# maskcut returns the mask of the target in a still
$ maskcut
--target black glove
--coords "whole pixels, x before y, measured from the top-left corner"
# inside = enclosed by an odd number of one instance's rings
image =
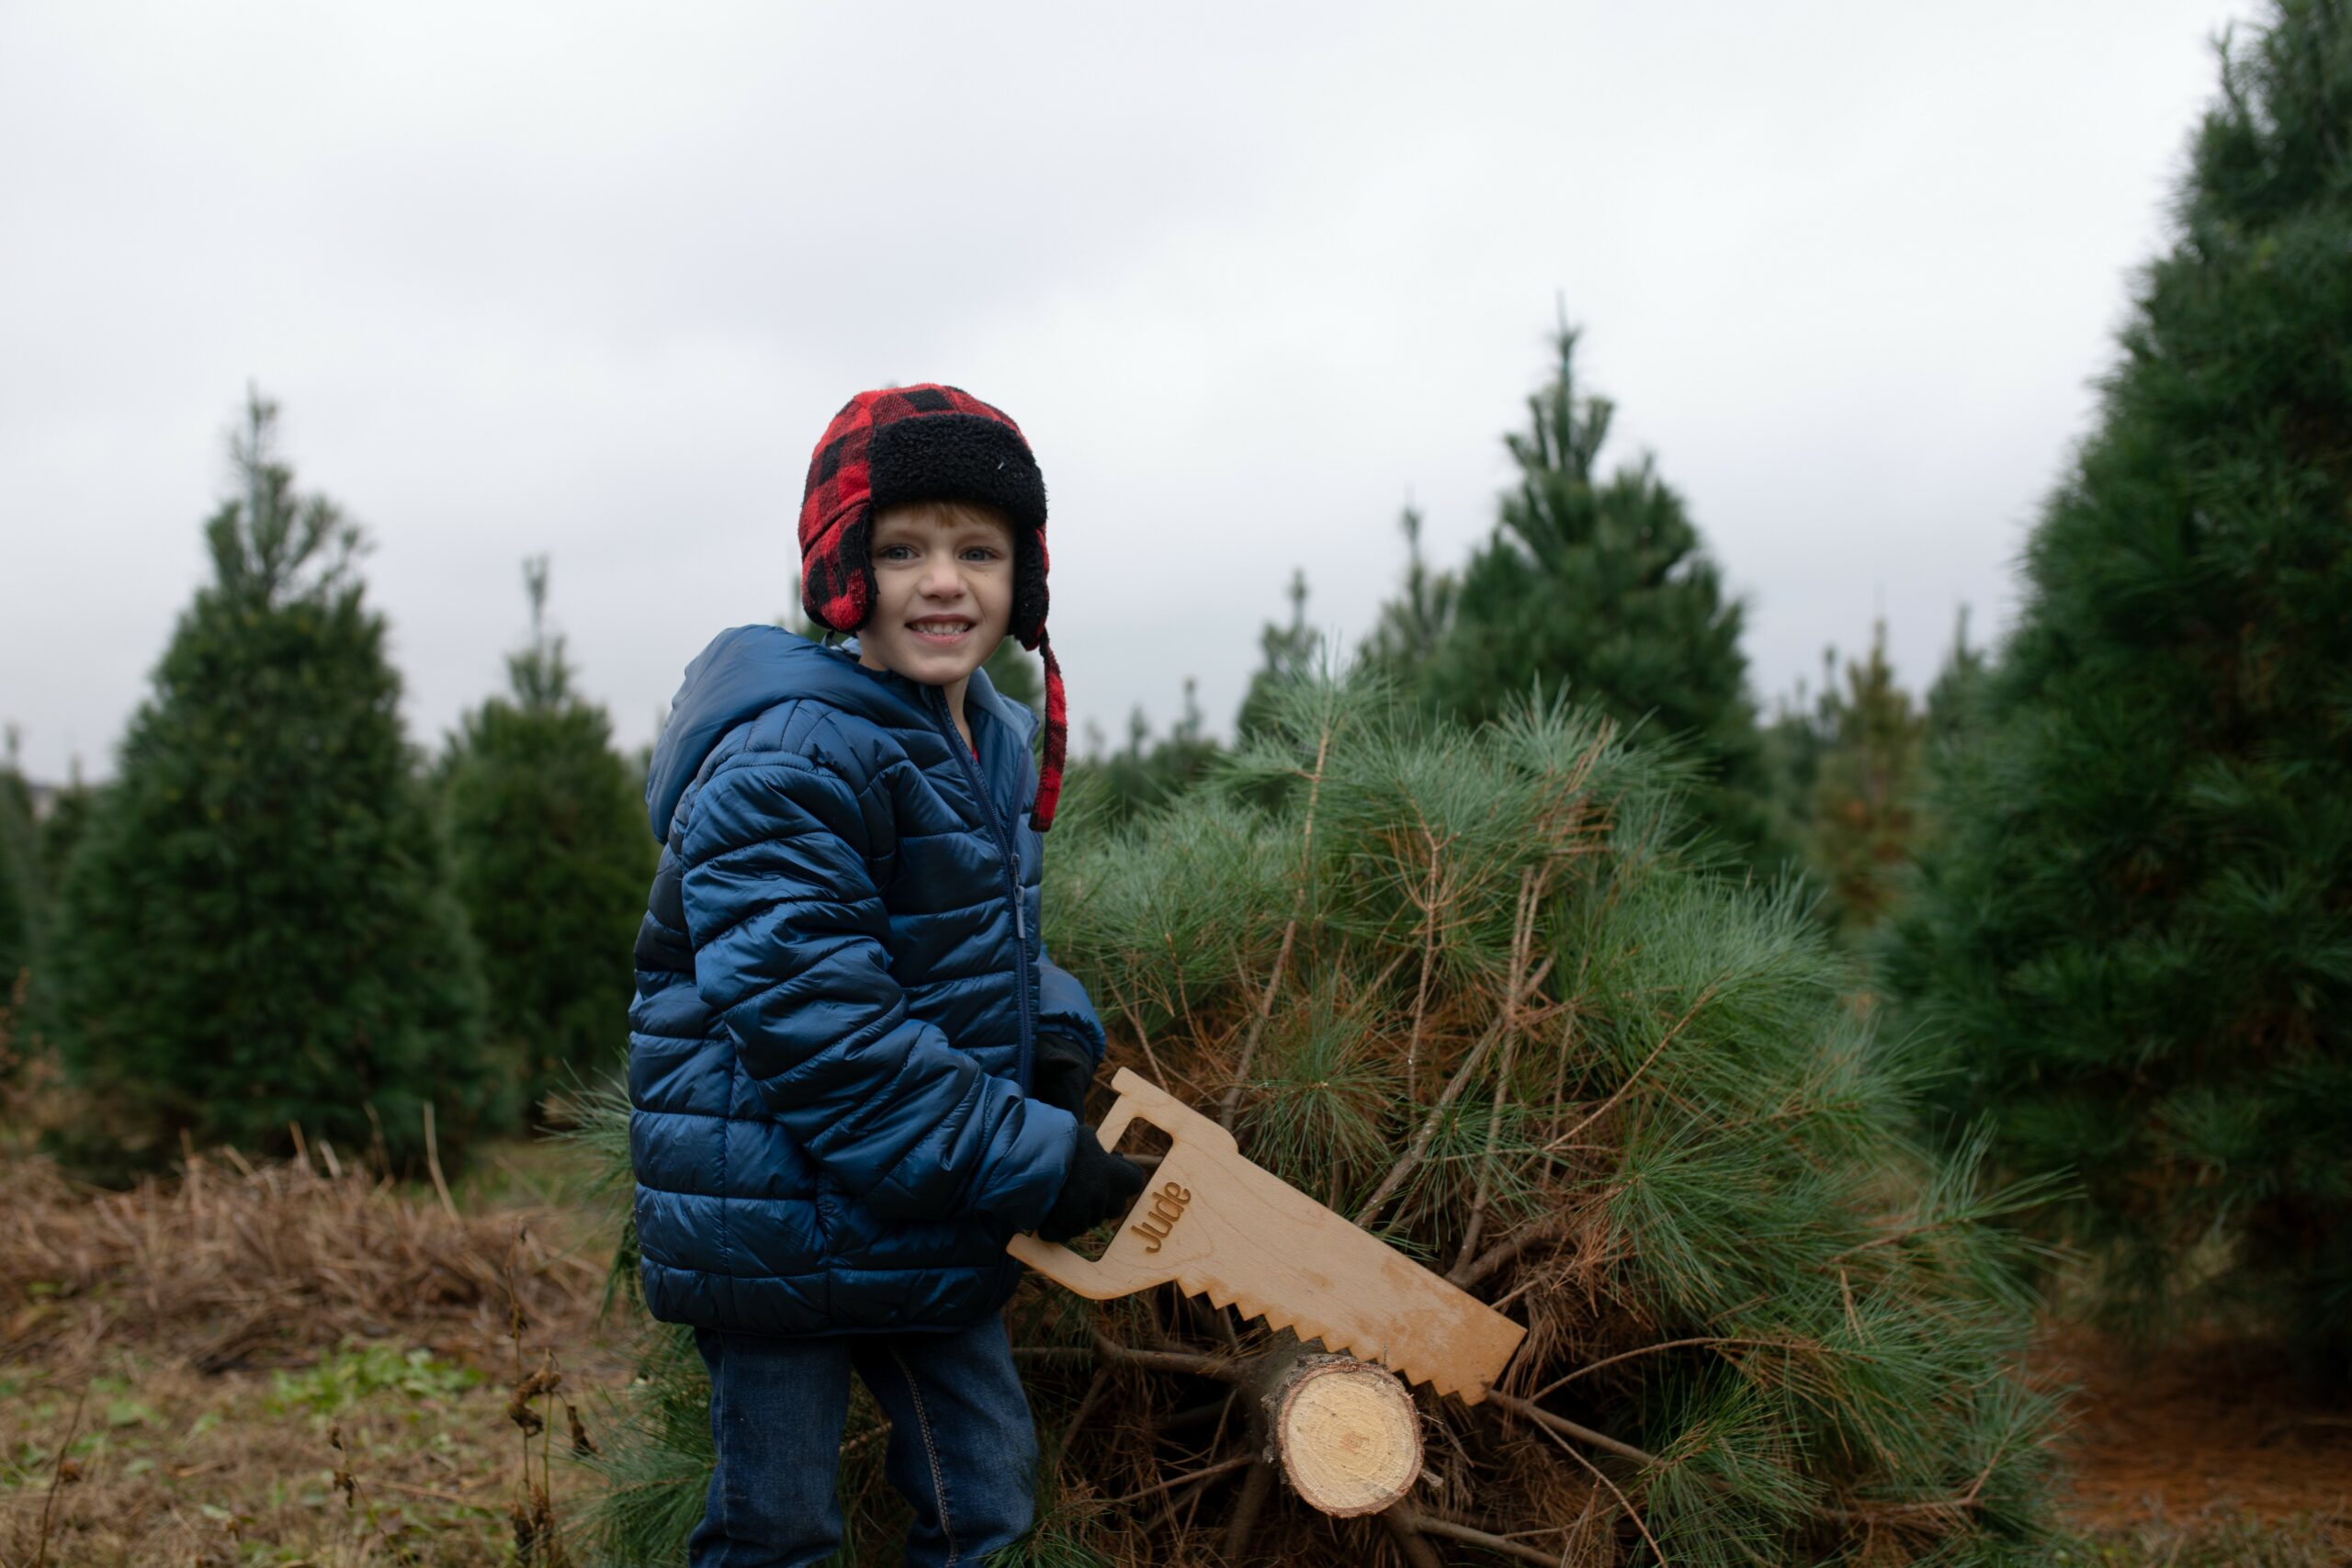
[[[1037,1234],[1046,1240],[1063,1244],[1108,1219],[1124,1215],[1146,1185],[1146,1175],[1131,1159],[1102,1149],[1093,1129],[1080,1122],[1076,1130],[1076,1144],[1064,1186],[1049,1213],[1037,1227]]]
[[[1083,1120],[1084,1100],[1094,1071],[1082,1046],[1057,1036],[1041,1036],[1036,1043],[1031,1096]]]

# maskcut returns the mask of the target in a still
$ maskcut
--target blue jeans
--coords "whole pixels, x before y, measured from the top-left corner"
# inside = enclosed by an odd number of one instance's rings
[[[696,1343],[710,1371],[712,1430],[717,1455],[702,1521],[689,1540],[689,1568],[804,1568],[837,1550],[843,1528],[834,1486],[854,1369],[890,1420],[885,1475],[915,1509],[905,1561],[923,1568],[978,1568],[985,1556],[1020,1538],[1031,1526],[1037,1447],[1034,1422],[1001,1315],[962,1331],[784,1339],[697,1328]]]

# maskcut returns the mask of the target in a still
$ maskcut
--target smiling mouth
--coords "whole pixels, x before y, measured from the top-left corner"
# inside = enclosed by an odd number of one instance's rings
[[[973,629],[975,623],[958,619],[944,620],[928,620],[909,624],[909,628],[926,640],[944,642],[958,640]]]

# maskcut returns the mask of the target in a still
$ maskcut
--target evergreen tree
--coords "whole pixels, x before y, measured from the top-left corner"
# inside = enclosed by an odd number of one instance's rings
[[[1776,700],[1772,717],[1761,729],[1759,739],[1764,774],[1769,781],[1769,807],[1777,840],[1791,844],[1806,844],[1812,837],[1822,761],[1835,742],[1838,725],[1837,652],[1833,646],[1823,650],[1821,683],[1817,692],[1801,676],[1792,692]]]
[[[15,725],[6,727],[5,757],[0,759],[0,1012],[13,1011],[17,992],[32,964],[42,919],[45,886],[30,789],[19,767],[19,736]]]
[[[1131,712],[1127,744],[1120,751],[1104,755],[1099,726],[1088,726],[1090,752],[1070,768],[1069,794],[1081,811],[1099,812],[1112,824],[1127,822],[1137,814],[1167,804],[1187,791],[1203,778],[1224,750],[1203,732],[1204,717],[1197,701],[1197,681],[1186,677],[1182,714],[1165,738],[1156,738],[1140,705]]]
[[[1000,694],[1042,713],[1044,701],[1043,660],[1023,650],[1017,639],[1008,637],[998,646],[984,666],[990,682]]]
[[[133,1157],[176,1153],[175,1130],[257,1148],[287,1145],[289,1122],[359,1149],[378,1125],[395,1156],[422,1144],[426,1107],[435,1108],[443,1150],[497,1111],[480,1052],[479,984],[460,915],[445,888],[445,852],[398,717],[399,679],[384,658],[385,622],[368,607],[353,565],[362,536],[327,500],[300,496],[273,451],[274,406],[254,396],[232,450],[242,489],[205,525],[213,576],[182,616],[121,748],[117,781],[100,795],[66,874],[50,945],[58,994],[49,1007],[65,1066],[111,1111]]]
[[[1377,625],[1360,655],[1361,663],[1402,684],[1409,684],[1440,646],[1452,625],[1458,585],[1452,573],[1430,571],[1419,545],[1425,519],[1419,510],[1408,503],[1398,519],[1408,545],[1408,567],[1401,595],[1384,605]]]
[[[1730,845],[1768,869],[1779,860],[1763,803],[1768,789],[1755,714],[1745,687],[1741,604],[1729,598],[1679,496],[1661,480],[1647,455],[1602,479],[1595,468],[1614,416],[1610,400],[1580,394],[1573,373],[1577,331],[1563,321],[1554,337],[1557,364],[1552,382],[1529,397],[1530,428],[1505,437],[1521,479],[1502,499],[1500,524],[1461,574],[1449,628],[1419,671],[1419,690],[1440,708],[1475,721],[1523,702],[1532,683],[1589,703],[1645,734],[1690,739],[1709,769],[1695,803],[1700,818]]]
[[[1915,807],[1924,721],[1908,694],[1896,683],[1885,656],[1885,625],[1877,622],[1868,660],[1845,664],[1845,688],[1830,703],[1834,728],[1818,761],[1806,848],[1810,867],[1828,885],[1840,928],[1855,932],[1872,927],[1885,915],[1894,897],[1896,877],[1912,852],[1917,819]]]
[[[441,768],[442,793],[456,866],[455,885],[481,958],[491,1034],[526,1105],[538,1107],[551,1092],[600,1076],[626,1053],[626,1012],[632,987],[632,950],[657,848],[646,828],[639,776],[612,746],[608,714],[576,694],[563,641],[545,626],[548,564],[543,556],[524,566],[531,618],[531,641],[508,658],[510,693],[465,716]]]
[[[1969,721],[1969,716],[1982,690],[1988,665],[1984,649],[1972,646],[1968,639],[1968,609],[1963,604],[1957,615],[1953,644],[1927,694],[1923,716],[1924,735],[1931,747],[1942,747],[1959,742]]]
[[[1295,569],[1286,592],[1292,608],[1289,624],[1266,623],[1261,633],[1261,664],[1252,676],[1237,716],[1237,736],[1244,741],[1263,726],[1278,691],[1307,678],[1316,669],[1322,651],[1323,637],[1306,624],[1306,607],[1309,592],[1304,569]]]
[[[1951,1053],[1958,1109],[1988,1113],[2013,1168],[2075,1171],[2082,1194],[2064,1218],[2102,1265],[2111,1307],[2147,1326],[2177,1311],[2236,1303],[2274,1321],[2339,1378],[2352,1365],[2352,382],[2343,348],[2352,314],[2352,10],[2338,0],[2283,0],[2250,47],[2222,46],[2222,97],[2206,115],[2176,208],[2178,239],[2141,281],[2099,422],[2030,535],[2020,620],[1968,724],[1972,745],[1945,754],[1937,844],[1923,859],[1923,892],[1902,923],[1892,977]]]

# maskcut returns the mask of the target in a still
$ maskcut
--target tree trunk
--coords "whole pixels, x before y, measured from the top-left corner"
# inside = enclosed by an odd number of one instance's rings
[[[1383,1368],[1349,1356],[1302,1351],[1293,1356],[1269,1355],[1256,1402],[1265,1450],[1279,1461],[1284,1480],[1304,1502],[1328,1515],[1344,1517],[1378,1512],[1405,1495],[1419,1476],[1423,1455],[1419,1415],[1403,1382]]]

